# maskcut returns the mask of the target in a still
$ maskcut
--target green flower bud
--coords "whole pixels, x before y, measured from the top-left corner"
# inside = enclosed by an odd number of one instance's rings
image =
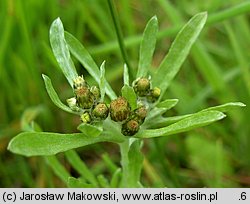
[[[96,101],[97,100],[98,101],[99,100],[101,96],[100,95],[100,89],[96,86],[92,86],[90,89],[91,92],[94,96]]]
[[[81,119],[83,123],[90,123],[92,121],[91,118],[90,114],[88,112],[84,112],[81,116]]]
[[[150,80],[147,78],[140,78],[136,80],[133,87],[136,94],[138,94],[138,96],[145,96],[149,93],[150,87]]]
[[[132,136],[138,132],[140,127],[139,128],[139,123],[135,120],[131,119],[133,120],[126,121],[122,126],[122,127],[121,131],[123,135],[128,136]]]
[[[160,96],[161,92],[160,88],[156,87],[154,87],[154,88],[150,90],[150,93],[147,98],[149,102],[153,102],[157,101]]]
[[[108,106],[104,103],[101,103],[97,104],[94,108],[92,112],[92,115],[94,118],[103,120],[107,118],[109,113],[109,110]]]
[[[92,94],[87,86],[82,86],[84,87],[79,87],[76,89],[75,90],[77,105],[82,108],[84,109],[88,109],[92,107],[94,103],[94,95]]]
[[[147,110],[145,106],[142,106],[134,110],[133,115],[135,120],[140,124],[142,124],[144,121],[147,115]]]
[[[128,101],[123,97],[118,97],[118,98],[112,101],[111,100],[110,107],[110,115],[111,119],[117,122],[119,121],[123,121],[127,119],[130,113],[130,107]]]
[[[76,111],[78,111],[76,112],[80,111],[79,107],[77,105],[76,98],[74,97],[72,98],[70,98],[66,100],[68,105],[69,106],[71,110]]]

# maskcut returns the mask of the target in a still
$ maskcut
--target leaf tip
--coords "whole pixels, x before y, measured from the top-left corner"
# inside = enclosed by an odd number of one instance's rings
[[[246,104],[242,103],[243,102],[238,102],[238,105],[241,107],[246,107]]]
[[[61,21],[60,17],[57,17],[54,21],[53,23],[61,23]]]
[[[158,19],[156,15],[155,14],[152,18],[153,20],[158,21]]]
[[[205,17],[206,19],[208,15],[208,13],[209,12],[205,11],[200,13],[197,15],[201,15]]]
[[[44,74],[42,74],[42,78],[45,80],[47,76]]]
[[[215,112],[218,112],[218,120],[220,120],[228,116],[222,112],[218,111]]]
[[[100,69],[104,69],[106,61],[104,60],[101,65],[100,68]]]

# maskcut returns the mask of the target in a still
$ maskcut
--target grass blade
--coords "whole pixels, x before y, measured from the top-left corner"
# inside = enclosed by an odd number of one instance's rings
[[[47,156],[45,157],[46,161],[53,170],[58,177],[63,181],[65,182],[63,183],[67,183],[68,178],[70,175],[63,165],[60,162],[57,158],[57,157],[53,155],[51,156]]]
[[[59,108],[65,111],[70,113],[77,114],[76,112],[72,111],[69,107],[62,103],[53,87],[51,81],[49,77],[43,74],[42,76],[44,80],[45,86],[48,94],[53,103]]]
[[[103,129],[100,127],[94,125],[83,123],[82,123],[76,128],[86,135],[91,135],[92,137],[96,137],[100,135],[102,133]]]
[[[155,48],[156,41],[158,29],[158,21],[156,16],[155,16],[151,18],[147,24],[143,34],[143,37],[140,46],[139,64],[138,67],[137,76],[136,78],[142,77],[146,77],[151,65],[153,55]]]
[[[179,100],[177,99],[169,99],[165,100],[157,104],[157,107],[160,108],[165,108],[167,110],[171,109],[173,107],[177,104]]]
[[[97,180],[96,179],[94,175],[89,169],[76,152],[77,151],[72,150],[68,150],[70,151],[65,152],[65,155],[67,159],[74,168],[83,178],[94,186],[98,186]]]
[[[69,49],[73,56],[77,58],[76,59],[80,61],[80,62],[88,72],[94,79],[99,85],[100,81],[100,71],[98,67],[89,53],[85,48],[74,36],[67,32],[65,32],[65,38],[67,43],[69,47]],[[115,93],[112,89],[108,83],[106,83],[106,92],[107,94],[112,100],[116,98],[116,94]]]
[[[89,184],[85,183],[82,181],[80,180],[82,179],[77,179],[73,177],[69,177],[67,183],[68,187],[71,188],[93,188],[98,186],[92,185],[94,184]]]
[[[202,29],[205,24],[207,18],[207,14],[208,13],[204,12],[198,14],[191,18],[191,19],[182,29],[178,34],[171,46],[169,51],[165,58],[163,60],[154,76],[153,81],[153,85],[159,87],[162,91],[162,97],[170,84],[172,80],[178,72],[182,64],[186,58],[191,48],[191,47],[199,35]]]
[[[121,177],[121,172],[122,174],[121,168],[118,168],[113,174],[110,182],[110,186],[111,188],[115,188],[119,187],[119,185]]]
[[[226,115],[221,112],[212,110],[208,111],[196,113],[186,118],[166,127],[157,129],[146,130],[139,132],[136,136],[136,137],[141,138],[151,138],[155,137],[164,136],[175,134],[188,131],[195,128],[204,126],[216,121],[223,119]]]
[[[50,30],[50,41],[53,52],[60,67],[63,73],[72,87],[73,87],[73,81],[78,75],[75,68],[73,63],[70,57],[70,53],[66,42],[64,36],[64,30],[63,25],[59,17],[52,23]]]

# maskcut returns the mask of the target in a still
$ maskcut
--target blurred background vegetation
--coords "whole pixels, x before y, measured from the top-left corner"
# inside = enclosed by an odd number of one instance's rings
[[[233,111],[221,122],[186,133],[157,139],[146,140],[143,150],[145,154],[142,182],[147,187],[250,187],[250,76],[249,62],[250,56],[250,6],[249,1],[234,0],[210,0],[206,1],[194,0],[121,0],[115,2],[124,35],[131,64],[135,69],[138,61],[138,44],[146,22],[154,15],[158,16],[160,31],[152,66],[156,67],[164,56],[181,25],[198,12],[208,11],[209,20],[199,39],[193,47],[179,74],[169,89],[166,98],[179,98],[179,102],[173,111],[168,112],[168,115],[179,115],[194,112],[206,107],[232,101],[241,101],[246,104],[246,108]],[[49,76],[63,100],[71,96],[71,90],[66,80],[60,71],[50,48],[48,36],[49,28],[52,21],[59,16],[62,20],[66,30],[78,38],[86,46],[99,66],[106,59],[107,78],[118,94],[121,87],[123,64],[106,0],[0,0],[0,7],[0,114],[0,187],[65,187],[65,185],[54,173],[43,157],[36,157],[28,158],[21,156],[15,155],[7,151],[7,145],[11,138],[20,132],[28,130],[27,124],[31,123],[44,131],[51,131],[64,133],[77,132],[76,127],[80,122],[77,117],[61,111],[52,104],[45,90],[41,75],[43,73]],[[114,165],[119,166],[119,154],[117,146],[109,143],[104,143],[77,149],[81,157],[95,174],[103,173],[110,178],[109,170]],[[70,166],[62,153],[57,156],[68,171],[77,177],[77,173]],[[220,19],[212,18],[229,8],[238,8],[237,12]],[[91,80],[79,63],[75,61],[79,74],[83,74],[91,84]]]

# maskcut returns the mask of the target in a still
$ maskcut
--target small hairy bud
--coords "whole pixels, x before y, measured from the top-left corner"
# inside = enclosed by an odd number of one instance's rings
[[[123,97],[118,97],[118,98],[112,101],[111,100],[110,107],[110,115],[111,119],[117,122],[119,121],[123,121],[127,119],[130,113],[130,107],[128,101]]]
[[[137,95],[143,97],[141,96],[145,96],[149,93],[150,87],[150,80],[147,78],[140,78],[136,80],[134,86],[133,85],[134,90]]]
[[[140,124],[142,124],[144,121],[147,115],[147,110],[145,106],[142,106],[134,110],[133,115],[135,120]]]
[[[94,108],[92,112],[92,116],[95,118],[103,120],[107,118],[109,113],[109,109],[107,105],[104,103],[101,103],[97,104]]]
[[[121,131],[123,135],[128,136],[132,136],[138,132],[139,130],[139,123],[135,120],[131,119],[133,120],[126,121],[122,126],[122,127]]]
[[[157,101],[160,96],[161,92],[160,88],[156,87],[154,87],[154,88],[150,90],[150,93],[147,98],[149,102],[153,102]]]
[[[77,98],[73,97],[71,98],[70,98],[66,100],[68,105],[69,106],[71,110],[79,112],[77,111],[79,111],[79,107],[77,105],[76,99]]]
[[[84,123],[90,123],[92,121],[91,118],[90,114],[88,112],[84,112],[81,116],[81,121]]]
[[[76,97],[77,103],[78,106],[85,109],[88,109],[92,107],[94,103],[94,95],[92,94],[87,86],[82,86],[84,87],[79,87],[76,89],[75,90]]]
[[[75,80],[74,78],[73,85],[74,90],[75,89],[80,88],[86,86],[87,86],[87,84],[84,79],[83,76],[78,76]]]

